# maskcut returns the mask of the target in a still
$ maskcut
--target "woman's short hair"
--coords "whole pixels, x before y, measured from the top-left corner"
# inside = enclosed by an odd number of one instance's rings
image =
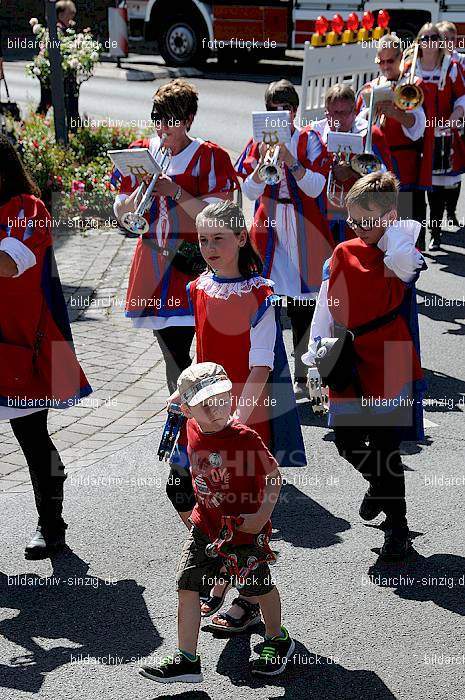
[[[326,93],[325,98],[325,106],[327,107],[337,100],[343,100],[351,103],[355,106],[356,99],[355,94],[353,90],[349,85],[342,83],[337,83],[329,88]]]
[[[187,121],[196,115],[198,107],[198,93],[196,87],[184,79],[179,78],[171,81],[159,87],[153,98],[152,119],[168,121],[170,119],[182,121]]]
[[[265,103],[267,110],[274,104],[290,104],[296,111],[299,105],[299,96],[293,84],[289,81],[285,79],[281,79],[281,80],[270,83],[265,92]]]
[[[398,195],[399,189],[399,182],[393,173],[389,172],[376,172],[362,177],[356,181],[347,194],[345,200],[346,206],[356,205],[365,210],[372,211],[375,207],[381,214],[397,208]]]

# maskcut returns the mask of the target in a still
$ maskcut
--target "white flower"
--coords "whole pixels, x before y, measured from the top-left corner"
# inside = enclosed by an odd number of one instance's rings
[[[99,57],[99,54],[95,51],[91,53],[90,57],[93,61],[97,61]]]
[[[32,72],[36,75],[38,76],[41,75],[41,71],[40,68],[36,67],[34,67]]]
[[[32,28],[34,35],[37,35],[41,33],[42,29],[41,25],[39,24],[35,24]]]
[[[68,63],[69,63],[70,68],[72,68],[73,69],[78,67],[79,66],[79,62],[78,59],[74,58],[71,58]]]
[[[31,27],[32,27],[38,24],[38,19],[34,17],[30,19],[29,23]]]

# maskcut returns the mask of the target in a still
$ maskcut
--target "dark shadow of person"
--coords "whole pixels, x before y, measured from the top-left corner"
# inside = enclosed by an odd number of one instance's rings
[[[212,700],[210,695],[204,691],[186,691],[175,695],[171,694],[161,695],[157,695],[153,700]]]
[[[444,297],[435,293],[421,290],[418,290],[418,313],[432,320],[453,324],[457,328],[448,328],[444,334],[459,335],[465,334],[465,324],[463,323],[464,313],[464,307],[463,298]]]
[[[380,560],[373,565],[368,571],[371,582],[382,587],[393,588],[395,594],[404,599],[422,602],[430,601],[442,608],[459,615],[465,615],[465,559],[459,556],[450,554],[436,554],[429,557],[423,557],[415,551],[407,561],[397,564],[387,563]]]
[[[52,557],[53,574],[47,578],[30,573],[9,576],[0,572],[0,607],[19,610],[18,615],[0,621],[0,634],[24,650],[22,655],[9,659],[10,663],[0,665],[0,686],[35,693],[40,691],[45,674],[65,664],[78,663],[113,665],[136,663],[159,647],[163,641],[152,622],[143,597],[144,588],[131,579],[115,581],[110,578],[106,580],[88,575],[89,566],[67,547],[63,553]],[[48,641],[42,645],[36,642],[37,637]]]
[[[273,512],[272,519],[273,529],[279,531],[273,533],[272,544],[276,540],[281,540],[291,543],[296,547],[311,548],[319,548],[328,547],[339,543],[343,540],[338,536],[339,532],[347,531],[351,526],[349,522],[344,519],[336,517],[314,500],[303,493],[291,483],[285,483],[282,487],[279,500]],[[309,486],[313,484],[318,487],[323,487],[325,483],[315,484],[310,479],[323,478],[307,473],[298,474],[297,479],[308,479]]]
[[[311,652],[302,644],[297,641],[294,653],[289,661],[285,672],[280,676],[261,678],[250,673],[249,662],[251,654],[250,637],[245,634],[229,639],[220,655],[217,666],[217,672],[228,677],[233,685],[254,688],[265,688],[269,686],[282,687],[285,694],[278,697],[288,700],[397,700],[390,690],[374,672],[363,670],[348,670],[338,663],[339,659],[319,655]],[[259,651],[261,644],[254,648]]]

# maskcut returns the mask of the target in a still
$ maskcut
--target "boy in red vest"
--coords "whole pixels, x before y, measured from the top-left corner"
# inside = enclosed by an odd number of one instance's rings
[[[233,419],[231,415],[231,382],[222,366],[210,361],[193,365],[183,371],[178,380],[178,389],[183,403],[181,407],[187,418],[188,451],[196,503],[190,517],[192,528],[183,549],[177,573],[178,602],[178,650],[157,666],[143,665],[140,670],[141,675],[160,683],[186,682],[197,683],[203,680],[197,648],[200,619],[200,592],[211,588],[217,578],[223,561],[230,573],[233,585],[240,585],[242,596],[256,597],[265,623],[265,643],[259,658],[252,662],[252,673],[263,676],[274,676],[283,672],[295,648],[295,644],[281,623],[281,606],[280,595],[272,579],[267,561],[275,559],[267,543],[271,530],[270,517],[279,496],[281,481],[278,464],[255,431]],[[211,557],[222,531],[225,516],[236,520],[237,527],[225,537],[227,557]]]
[[[404,472],[399,449],[401,440],[423,440],[423,421],[422,400],[424,385],[420,359],[419,337],[414,282],[425,265],[423,257],[415,246],[422,224],[412,220],[399,220],[397,210],[398,182],[392,173],[373,173],[358,180],[349,191],[345,201],[349,215],[348,222],[358,237],[338,245],[323,272],[323,280],[311,329],[309,350],[302,360],[312,366],[321,339],[340,336],[347,328],[356,335],[353,343],[355,352],[350,380],[345,389],[329,391],[329,425],[334,429],[336,446],[340,454],[352,464],[370,484],[359,511],[363,520],[372,520],[382,512],[386,514],[384,546],[380,549],[382,558],[400,559],[409,552],[410,546],[406,509]]]

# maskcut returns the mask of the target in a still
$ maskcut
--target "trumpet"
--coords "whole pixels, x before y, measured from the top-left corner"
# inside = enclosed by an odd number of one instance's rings
[[[413,52],[413,57],[410,69],[410,75],[408,79],[399,82],[399,83],[394,90],[394,104],[400,109],[404,111],[410,111],[419,107],[423,104],[424,98],[424,93],[422,89],[414,83],[415,77],[415,71],[418,58],[419,44],[416,42]]]
[[[149,224],[144,215],[147,210],[151,207],[153,200],[153,192],[159,176],[167,171],[171,160],[171,151],[164,148],[164,143],[168,135],[164,134],[161,138],[159,147],[156,152],[154,158],[159,169],[154,175],[144,194],[142,195],[145,185],[143,181],[139,187],[136,200],[142,196],[142,199],[134,212],[126,212],[121,218],[123,225],[131,232],[137,234],[145,234],[149,228]]]
[[[284,171],[282,166],[278,161],[279,155],[280,143],[268,145],[268,146],[263,163],[258,170],[258,175],[260,179],[268,185],[276,185],[284,178]]]
[[[374,121],[374,92],[372,88],[370,95],[370,103],[368,119],[367,133],[364,152],[360,154],[356,154],[352,159],[350,163],[353,171],[362,176],[376,172],[380,170],[382,166],[381,161],[374,155],[372,147],[372,129]]]

